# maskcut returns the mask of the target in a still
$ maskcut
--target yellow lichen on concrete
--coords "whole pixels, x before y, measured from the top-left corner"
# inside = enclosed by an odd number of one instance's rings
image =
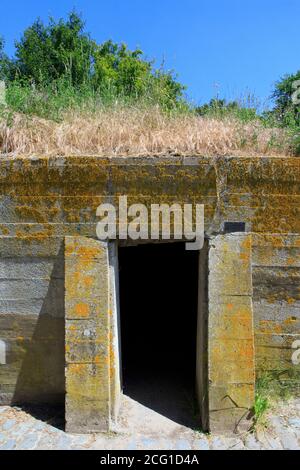
[[[89,306],[85,303],[80,302],[82,303],[77,303],[75,306],[75,310],[76,316],[85,318],[88,317],[89,313]]]
[[[219,236],[211,241],[209,265],[209,361],[209,391],[210,427],[211,431],[233,431],[237,427],[247,426],[245,419],[245,409],[250,410],[254,403],[254,386],[255,382],[254,363],[253,314],[251,295],[252,291],[251,266],[251,236],[243,234],[235,234],[231,235]]]
[[[67,429],[70,431],[74,430],[83,432],[104,431],[109,429],[110,415],[110,364],[111,356],[109,309],[109,278],[108,255],[103,243],[96,240],[79,237],[66,237],[65,244],[66,297],[65,295],[66,315],[66,412]]]

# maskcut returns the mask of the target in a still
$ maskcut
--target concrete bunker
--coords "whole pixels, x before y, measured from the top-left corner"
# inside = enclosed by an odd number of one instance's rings
[[[249,427],[250,410],[253,404],[255,381],[251,262],[251,234],[235,233],[213,237],[190,261],[190,267],[194,266],[191,284],[190,306],[197,318],[192,324],[195,329],[188,340],[191,353],[186,360],[174,353],[174,344],[169,356],[156,358],[148,336],[143,346],[146,357],[134,350],[134,342],[130,335],[141,328],[126,322],[126,298],[120,301],[120,291],[126,287],[126,281],[134,264],[127,255],[127,277],[120,290],[118,271],[118,254],[116,242],[105,242],[85,237],[66,237],[66,266],[66,425],[69,432],[94,432],[112,429],[112,423],[118,419],[122,393],[122,357],[120,341],[120,305],[124,312],[123,324],[132,329],[129,334],[123,325],[123,350],[125,337],[130,342],[125,349],[125,366],[133,366],[133,360],[141,359],[132,389],[127,381],[127,393],[138,393],[137,383],[145,383],[145,362],[153,366],[153,360],[166,360],[164,372],[169,374],[166,385],[170,386],[172,374],[172,352],[177,366],[181,363],[186,372],[196,366],[196,395],[199,411],[197,425],[206,430],[232,432]],[[163,245],[153,246],[161,259],[163,251],[179,250],[182,257],[187,256],[184,251],[184,245],[170,244],[168,248]],[[192,421],[193,413],[184,413],[174,419],[187,419]],[[176,255],[168,267],[176,273]],[[185,321],[182,331],[191,327],[191,323]],[[188,302],[184,311],[186,321],[189,308]],[[135,250],[149,250],[149,246],[145,245]],[[153,377],[158,380],[159,374],[155,368]],[[193,352],[192,343],[196,335],[196,347]],[[129,297],[129,307],[135,295]],[[136,287],[141,296],[144,290]],[[152,306],[150,300],[144,310]],[[131,315],[138,315],[139,307]],[[138,253],[139,263],[144,258]],[[175,412],[181,414],[180,405]],[[151,253],[151,263],[156,261]],[[177,255],[177,267],[181,265]],[[124,262],[121,255],[121,269]],[[162,346],[160,352],[167,350]],[[128,380],[127,370],[124,377]],[[147,327],[151,331],[151,322]],[[176,392],[180,394],[180,386]],[[151,277],[151,268],[148,273]]]
[[[196,356],[197,334],[198,278],[199,251],[186,251],[184,242],[163,244],[146,244],[119,248],[121,344],[122,386],[124,393],[135,400],[178,423],[190,426],[199,426],[198,411],[196,404]]]
[[[199,254],[199,288],[197,346],[196,389],[201,411],[201,427],[216,432],[232,432],[238,429],[253,406],[255,380],[267,374],[282,378],[289,390],[299,396],[299,367],[292,362],[293,344],[299,337],[299,255],[300,251],[299,200],[300,160],[295,158],[170,156],[162,157],[42,157],[2,157],[0,164],[0,177],[2,190],[0,252],[0,324],[2,347],[0,366],[0,403],[5,404],[23,403],[54,404],[66,402],[66,430],[73,432],[93,432],[109,430],[118,416],[121,395],[120,330],[117,241],[102,242],[96,239],[97,207],[104,202],[116,202],[120,194],[127,194],[129,203],[200,203],[205,205],[205,230],[207,242]],[[228,233],[227,223],[244,222],[244,233]]]

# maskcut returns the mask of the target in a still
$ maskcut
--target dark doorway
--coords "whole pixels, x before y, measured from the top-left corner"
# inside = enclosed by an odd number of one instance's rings
[[[193,427],[199,425],[195,403],[196,347],[197,318],[198,274],[199,251],[186,251],[184,243],[170,243],[166,244],[150,244],[119,248],[120,284],[121,338],[122,350],[123,386],[124,393],[140,403],[182,425]]]

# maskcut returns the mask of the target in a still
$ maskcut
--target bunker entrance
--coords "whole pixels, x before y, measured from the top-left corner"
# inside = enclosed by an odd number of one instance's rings
[[[180,424],[191,427],[199,426],[199,418],[196,403],[195,383],[196,379],[196,346],[197,324],[198,284],[199,252],[185,250],[185,243],[170,243],[166,244],[151,244],[119,248],[119,261],[122,369],[123,393],[143,405]]]

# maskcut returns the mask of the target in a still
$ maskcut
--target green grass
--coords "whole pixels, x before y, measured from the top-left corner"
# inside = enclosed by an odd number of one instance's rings
[[[24,129],[26,129],[26,118],[30,122],[32,117],[38,117],[54,123],[70,122],[88,116],[92,118],[94,113],[96,123],[97,115],[112,111],[125,110],[143,112],[149,125],[145,125],[145,137],[153,131],[152,117],[158,110],[165,127],[172,126],[173,118],[182,118],[179,131],[191,122],[191,130],[183,132],[181,146],[186,148],[193,132],[196,140],[199,137],[195,129],[195,117],[202,116],[206,121],[211,121],[211,131],[206,127],[202,137],[205,146],[206,131],[208,144],[213,141],[216,148],[220,147],[223,153],[224,140],[220,143],[219,134],[228,129],[229,153],[232,146],[244,152],[248,149],[259,154],[278,154],[283,155],[300,154],[300,129],[294,126],[281,131],[272,116],[260,113],[254,102],[227,102],[223,100],[214,100],[210,103],[199,108],[195,107],[186,98],[181,97],[174,101],[174,97],[166,95],[166,88],[158,81],[149,83],[149,87],[143,87],[143,93],[137,95],[122,93],[113,86],[108,85],[96,88],[90,80],[81,85],[74,86],[65,77],[46,85],[35,86],[19,79],[8,83],[6,91],[6,102],[7,106],[0,110],[0,116],[2,127],[11,128],[20,117],[25,117]],[[169,138],[166,130],[165,139]]]
[[[266,412],[270,410],[275,403],[279,401],[288,401],[293,395],[298,393],[296,386],[299,382],[299,372],[290,370],[284,370],[282,371],[277,371],[266,373],[257,379],[256,385],[255,400],[253,412],[254,412],[254,427],[258,424],[264,424],[264,419]]]
[[[260,394],[260,392],[257,392],[255,396],[254,412],[255,420],[255,424],[256,424],[261,421],[261,420],[265,413],[270,407],[270,403],[268,398]]]
[[[272,384],[271,386],[272,382],[269,375],[266,374],[257,380],[255,393],[254,412],[254,427],[258,425],[263,423],[264,416],[271,406]]]
[[[7,86],[6,93],[6,100],[7,106],[11,112],[16,112],[31,116],[36,116],[58,122],[62,121],[66,113],[71,112],[79,113],[86,112],[91,113],[95,112],[101,108],[108,108],[116,105],[127,106],[136,106],[140,108],[144,108],[158,106],[167,113],[171,112],[188,113],[192,113],[192,107],[182,98],[175,103],[167,94],[158,82],[156,88],[152,85],[145,89],[144,93],[137,96],[134,95],[130,96],[120,93],[113,87],[108,86],[95,89],[92,84],[88,82],[80,86],[73,86],[64,78],[46,86],[35,87],[19,81],[14,81]]]

